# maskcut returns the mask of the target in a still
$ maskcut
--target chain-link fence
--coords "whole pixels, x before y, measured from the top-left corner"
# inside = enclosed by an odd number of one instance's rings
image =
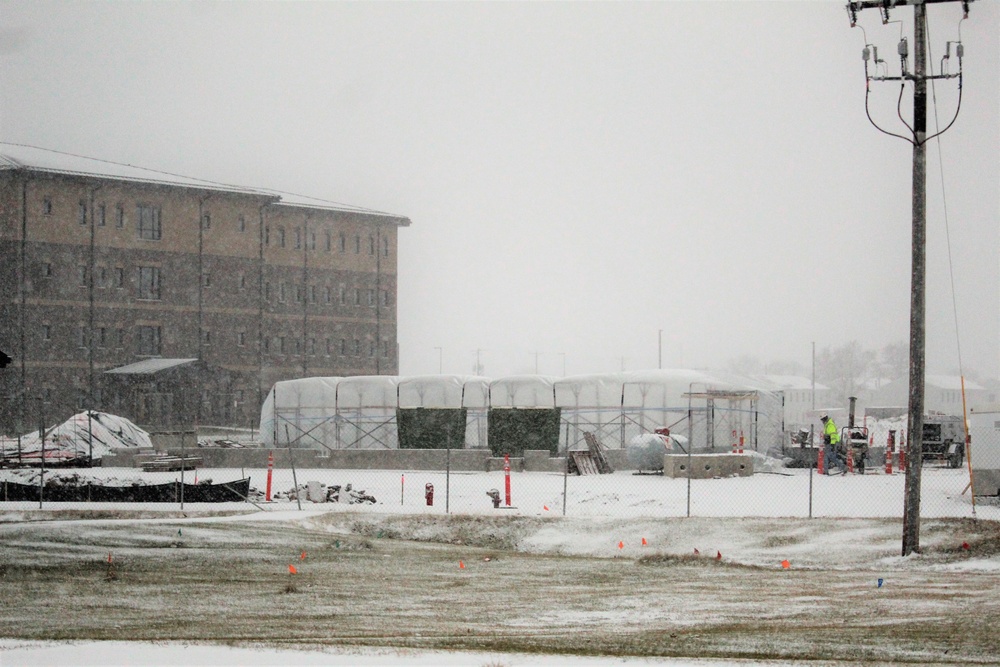
[[[895,421],[843,430],[842,458],[821,443],[817,432],[785,432],[770,415],[746,401],[701,401],[683,408],[610,408],[466,410],[457,421],[450,413],[401,427],[400,412],[344,411],[332,417],[311,416],[302,410],[278,411],[270,434],[280,436],[264,447],[257,432],[206,428],[198,434],[171,434],[163,448],[127,450],[104,458],[100,467],[78,467],[73,460],[44,457],[33,463],[26,454],[18,465],[0,471],[4,510],[36,508],[162,508],[353,509],[413,513],[504,513],[539,516],[706,517],[902,517],[905,493],[908,435]],[[974,425],[971,449],[951,439],[943,449],[932,442],[921,468],[921,515],[925,517],[977,517],[1000,519],[996,498],[1000,488],[1000,419],[984,413]],[[502,429],[521,422],[545,437],[521,438]],[[422,447],[399,447],[415,427]],[[470,447],[470,432],[489,446]]]

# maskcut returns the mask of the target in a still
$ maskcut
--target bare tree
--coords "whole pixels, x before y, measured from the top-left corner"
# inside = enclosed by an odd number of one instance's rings
[[[817,356],[816,367],[817,378],[831,389],[833,399],[845,404],[848,397],[857,395],[863,383],[870,375],[874,367],[877,356],[874,351],[864,349],[856,340],[839,347],[822,349]]]

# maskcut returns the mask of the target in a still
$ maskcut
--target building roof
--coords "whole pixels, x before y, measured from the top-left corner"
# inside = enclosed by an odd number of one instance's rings
[[[811,390],[813,387],[813,381],[809,378],[792,375],[781,375],[765,374],[760,377],[783,390]],[[814,387],[818,390],[828,390],[826,385],[816,382]]]
[[[193,363],[199,360],[195,358],[181,359],[157,358],[151,358],[105,371],[106,374],[137,375],[147,375]]]
[[[7,171],[20,171],[116,180],[242,194],[272,200],[273,204],[354,213],[362,215],[391,218],[399,226],[409,226],[410,220],[404,216],[329,201],[303,195],[291,194],[265,188],[253,188],[234,185],[152,169],[22,144],[0,142],[0,173]]]

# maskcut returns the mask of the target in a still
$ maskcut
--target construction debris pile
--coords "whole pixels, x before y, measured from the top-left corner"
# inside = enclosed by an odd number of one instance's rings
[[[45,466],[61,466],[88,465],[117,449],[126,448],[153,448],[148,434],[126,418],[95,411],[84,411],[59,424],[44,431],[43,439],[36,430],[18,438],[0,437],[0,464],[7,466],[39,466],[44,461]]]

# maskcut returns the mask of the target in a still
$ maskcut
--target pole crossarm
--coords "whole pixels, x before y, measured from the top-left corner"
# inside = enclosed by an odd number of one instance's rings
[[[856,25],[859,12],[868,9],[877,9],[881,11],[883,23],[889,23],[889,11],[897,7],[937,4],[942,4],[950,2],[959,2],[963,5],[964,17],[968,17],[970,3],[976,0],[855,0],[847,3],[847,8],[852,28]]]

